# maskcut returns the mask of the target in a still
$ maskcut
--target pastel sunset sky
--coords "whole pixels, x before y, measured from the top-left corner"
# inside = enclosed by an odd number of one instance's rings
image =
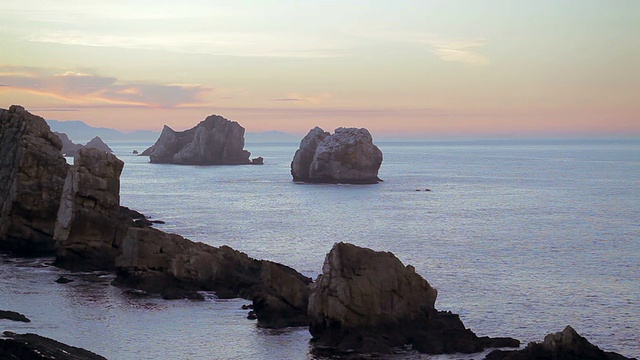
[[[82,120],[89,124],[123,130],[143,129],[160,130],[165,123],[179,131],[193,126],[208,115],[219,114],[242,124],[249,131],[280,130],[301,135],[317,124],[329,131],[338,126],[367,127],[374,136],[429,137],[441,135],[640,135],[640,0],[493,0],[489,1],[373,0],[364,1],[276,0],[233,1],[189,0],[0,0],[0,108],[18,104],[47,119]]]

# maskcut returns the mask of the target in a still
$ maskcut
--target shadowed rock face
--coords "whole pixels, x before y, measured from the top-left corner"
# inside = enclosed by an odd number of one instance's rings
[[[228,120],[221,116],[211,115],[192,129],[181,132],[177,132],[165,125],[159,138],[153,146],[146,150],[141,154],[149,156],[151,163],[163,163],[193,165],[223,165],[252,164],[249,159],[250,153],[244,149],[244,135],[245,129],[236,122]]]
[[[254,301],[254,309],[258,317],[259,325],[267,327],[276,327],[308,325],[306,313],[309,290],[307,286],[312,280],[281,264],[253,259],[244,254],[225,246],[217,248],[201,243],[195,243],[178,235],[165,233],[156,229],[129,228],[127,235],[123,241],[121,255],[116,259],[117,277],[115,284],[141,289],[150,292],[170,292],[175,293],[201,290],[216,291],[217,296],[221,298],[243,297]]]
[[[7,110],[0,109],[0,249],[28,253],[53,252],[55,244],[53,237],[55,222],[68,165],[61,152],[62,144],[59,138],[50,131],[49,127],[41,117],[31,114],[22,107],[14,105]]]
[[[371,136],[367,129],[347,128],[338,128],[333,135],[316,126],[303,138],[291,164],[291,171],[294,181],[317,183],[342,183],[369,184],[381,181],[377,175],[383,158],[382,153],[373,143]]]
[[[121,241],[126,234],[127,228],[133,224],[131,220],[121,215],[119,203],[120,176],[124,163],[115,156],[104,151],[89,147],[78,150],[74,158],[74,165],[69,169],[65,182],[58,213],[54,236],[56,240],[56,266],[75,270],[109,270],[115,268],[115,258],[119,251]]]
[[[100,137],[96,136],[85,145],[73,143],[65,133],[54,132],[60,139],[63,145],[61,151],[64,156],[75,156],[77,151],[83,148],[95,148],[103,151],[112,152],[112,150]]]
[[[0,338],[0,358],[10,360],[106,360],[106,358],[91,352],[87,350],[67,345],[49,338],[30,333],[24,334],[18,334],[7,331],[6,330]]]
[[[379,252],[345,243],[336,243],[326,258],[322,273],[311,287],[308,312],[311,321],[310,332],[316,345],[344,351],[391,353],[394,347],[411,344],[418,351],[435,354],[460,352],[469,353],[481,351],[486,347],[497,346],[519,346],[518,340],[504,338],[496,339],[480,338],[466,328],[457,315],[435,310],[437,291],[410,266],[405,266],[391,253]]]
[[[579,335],[571,326],[567,326],[563,331],[553,334],[548,334],[542,343],[529,343],[525,349],[517,351],[512,351],[496,350],[488,354],[485,359],[490,360],[545,360],[549,359],[558,360],[626,360],[630,359],[614,352],[604,352],[596,346],[592,344],[585,338]]]

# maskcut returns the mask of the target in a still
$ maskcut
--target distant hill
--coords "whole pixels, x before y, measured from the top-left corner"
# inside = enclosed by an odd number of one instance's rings
[[[160,134],[159,132],[144,130],[138,130],[131,132],[122,132],[114,129],[93,127],[81,121],[68,121],[46,120],[52,131],[64,133],[74,142],[87,141],[97,136],[106,141],[111,140],[144,140],[153,141],[157,140]]]
[[[83,141],[85,142],[97,136],[105,141],[114,140],[128,140],[132,141],[136,140],[155,141],[160,137],[160,132],[144,130],[138,130],[131,132],[122,132],[114,129],[98,127],[93,127],[81,121],[68,121],[46,120],[52,131],[64,133],[73,141],[77,143]],[[268,131],[264,132],[258,132],[254,133],[250,132],[245,133],[245,142],[289,142],[293,141],[298,142],[301,138],[291,134],[279,131]]]
[[[298,142],[302,139],[295,135],[279,131],[268,131],[264,132],[249,132],[245,133],[245,142]]]

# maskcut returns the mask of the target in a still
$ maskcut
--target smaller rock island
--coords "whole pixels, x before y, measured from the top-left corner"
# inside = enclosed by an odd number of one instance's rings
[[[303,138],[291,164],[291,172],[294,181],[313,183],[339,183],[362,184],[374,184],[382,181],[378,176],[378,171],[383,159],[382,153],[378,147],[373,144],[372,136],[366,128],[337,128],[333,135],[319,127],[315,127]]]
[[[144,151],[141,155],[150,157],[150,163],[159,163],[189,165],[232,165],[259,164],[255,161],[253,162],[249,159],[251,152],[244,150],[244,137],[245,129],[238,123],[227,119],[219,115],[211,115],[192,128],[181,132],[177,132],[165,125],[159,138],[154,145]]]

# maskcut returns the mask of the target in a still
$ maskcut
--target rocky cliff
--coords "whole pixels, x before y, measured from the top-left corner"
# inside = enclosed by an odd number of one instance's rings
[[[219,115],[211,115],[193,128],[181,132],[177,132],[165,125],[159,138],[155,144],[140,155],[150,156],[150,162],[192,165],[226,165],[249,164],[253,163],[249,160],[250,153],[244,149],[244,135],[245,129],[236,122],[230,121]]]
[[[68,166],[61,152],[62,144],[59,138],[51,132],[44,119],[30,113],[20,106],[13,105],[8,110],[0,109],[0,249],[22,252],[32,253],[53,251],[55,242],[53,238],[56,216],[59,206],[61,194]]]
[[[477,337],[471,330],[465,328],[457,315],[435,310],[437,291],[410,266],[405,266],[391,253],[379,252],[345,243],[336,243],[325,259],[322,273],[311,287],[308,310],[311,322],[310,329],[314,342],[317,346],[334,348],[340,351],[391,353],[395,347],[411,344],[418,351],[434,354],[459,352],[468,353],[479,352],[486,347],[519,346],[518,340],[506,338],[493,339]]]
[[[164,294],[184,294],[188,296],[190,292],[201,290],[215,291],[219,298],[243,297],[254,301],[254,307],[260,326],[275,327],[302,325],[308,324],[306,313],[310,279],[283,265],[271,262],[255,260],[242,253],[225,246],[217,248],[201,243],[195,243],[178,235],[165,233],[155,229],[129,228],[127,235],[123,241],[121,255],[116,259],[117,271],[116,284]]]
[[[93,148],[85,147],[77,152],[74,158],[74,164],[68,171],[62,193],[60,206],[57,216],[54,237],[56,241],[56,265],[62,267],[75,270],[107,270],[115,268],[115,258],[119,252],[120,244],[129,226],[133,225],[132,220],[122,216],[119,203],[120,176],[124,163],[115,156],[107,152]]]
[[[338,128],[332,135],[316,126],[303,138],[291,164],[291,171],[294,181],[317,183],[340,183],[369,184],[379,182],[378,173],[383,158],[382,153],[374,144],[369,131],[363,128]]]

